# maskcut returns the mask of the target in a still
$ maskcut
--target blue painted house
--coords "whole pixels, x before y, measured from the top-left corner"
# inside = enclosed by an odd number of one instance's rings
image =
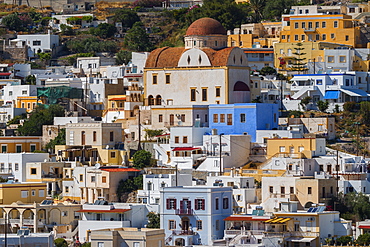
[[[236,104],[215,104],[209,105],[209,114],[210,118],[209,125],[210,129],[217,129],[219,134],[232,135],[240,135],[246,133],[251,136],[251,141],[256,142],[256,130],[271,130],[278,127],[278,104],[256,103],[238,103]]]

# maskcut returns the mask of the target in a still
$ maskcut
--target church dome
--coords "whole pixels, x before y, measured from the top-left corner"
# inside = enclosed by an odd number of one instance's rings
[[[210,18],[201,18],[192,23],[187,30],[185,36],[195,36],[216,35],[226,35],[227,33],[225,29],[220,22],[214,19]]]

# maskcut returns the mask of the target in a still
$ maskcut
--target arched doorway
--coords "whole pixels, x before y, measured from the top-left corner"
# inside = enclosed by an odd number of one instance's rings
[[[237,81],[234,85],[232,98],[233,100],[234,101],[229,103],[246,103],[250,102],[250,91],[249,86],[245,83],[241,81]]]
[[[175,246],[185,246],[185,240],[183,238],[179,238],[175,240]]]
[[[154,105],[154,99],[152,95],[149,95],[148,98],[148,105]]]
[[[161,95],[157,95],[156,98],[156,105],[161,105],[162,101],[162,99]]]

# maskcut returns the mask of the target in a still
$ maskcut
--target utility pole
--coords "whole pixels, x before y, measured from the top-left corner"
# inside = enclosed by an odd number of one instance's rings
[[[220,151],[219,156],[219,163],[220,163],[219,165],[220,169],[220,173],[219,175],[221,176],[223,172],[222,167],[222,143],[220,142],[222,142],[221,138],[222,140],[222,135],[224,135],[223,133],[219,135],[219,139],[220,143],[219,150]]]
[[[140,107],[138,110],[138,138],[139,136],[138,143],[138,150],[139,150],[143,149],[141,147],[141,126],[140,111]]]

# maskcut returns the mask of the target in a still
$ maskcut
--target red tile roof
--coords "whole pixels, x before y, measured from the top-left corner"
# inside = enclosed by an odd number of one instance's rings
[[[212,18],[202,18],[195,21],[191,24],[187,30],[185,35],[188,36],[192,36],[217,35],[226,35],[227,33],[225,29],[220,22]]]

